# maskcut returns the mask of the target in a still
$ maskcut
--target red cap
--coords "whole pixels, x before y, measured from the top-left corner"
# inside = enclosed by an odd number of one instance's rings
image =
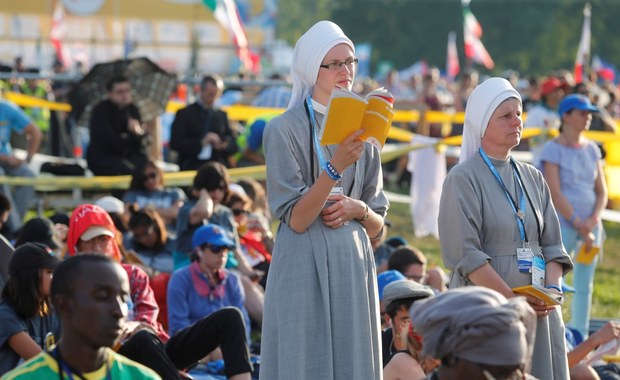
[[[542,84],[541,93],[542,95],[546,95],[562,87],[562,82],[558,79],[554,77],[550,77]]]

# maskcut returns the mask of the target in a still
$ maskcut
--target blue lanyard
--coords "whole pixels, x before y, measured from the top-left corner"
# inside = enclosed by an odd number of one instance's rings
[[[59,377],[62,380],[64,379],[63,372],[68,376],[68,379],[72,380],[74,379],[72,370],[64,361],[61,357],[57,345],[51,353],[58,365]],[[106,380],[112,380],[109,364],[107,356],[105,360],[106,366]],[[75,375],[80,379],[84,380],[85,379],[80,372],[75,371]]]
[[[528,242],[527,235],[526,235],[524,222],[525,216],[525,192],[524,187],[518,175],[516,174],[513,161],[511,159],[511,163],[513,167],[513,173],[515,180],[519,185],[520,191],[519,208],[517,209],[516,203],[513,199],[496,169],[482,148],[480,148],[479,153],[494,176],[502,187],[507,198],[514,212],[522,242]]]
[[[315,121],[314,110],[313,111],[311,96],[306,97],[306,103],[309,113],[309,117],[313,134],[313,142],[317,152],[319,163],[319,170],[322,170],[326,161],[318,138],[317,129],[315,125]]]

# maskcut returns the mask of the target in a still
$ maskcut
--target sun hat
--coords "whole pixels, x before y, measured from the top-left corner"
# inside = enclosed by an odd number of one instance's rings
[[[560,88],[563,86],[561,81],[558,78],[552,77],[547,78],[542,84],[541,89],[541,94],[543,95],[547,95],[552,92]]]
[[[194,249],[206,243],[214,246],[218,246],[231,248],[235,248],[236,245],[232,239],[228,237],[227,232],[221,227],[217,225],[213,224],[208,224],[202,226],[196,230],[193,234],[192,239],[192,245]]]
[[[584,110],[592,112],[600,112],[600,109],[592,104],[587,96],[580,94],[572,94],[565,97],[560,103],[558,108],[558,112],[561,117],[565,113],[570,111],[574,109],[580,110]]]
[[[377,277],[379,297],[381,301],[383,298],[383,294],[385,286],[395,281],[406,279],[406,277],[397,270],[388,270],[380,273]]]
[[[383,302],[386,307],[393,302],[400,299],[410,298],[417,299],[427,298],[433,296],[434,294],[433,290],[426,286],[411,280],[405,279],[401,280],[395,281],[385,286],[383,293]]]
[[[34,268],[40,268],[55,269],[60,264],[60,260],[54,256],[53,251],[45,245],[40,243],[25,243],[17,248],[12,255],[9,264],[9,273],[12,277],[24,270]]]
[[[95,204],[105,210],[106,212],[111,213],[123,214],[125,210],[124,202],[117,198],[112,196],[104,196],[96,201]]]

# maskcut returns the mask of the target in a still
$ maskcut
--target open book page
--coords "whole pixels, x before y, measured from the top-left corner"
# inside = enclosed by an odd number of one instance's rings
[[[620,347],[620,339],[613,339],[608,342],[599,346],[592,352],[589,355],[586,359],[586,363],[590,364],[602,360],[606,361],[610,358],[617,357]]]
[[[561,305],[563,302],[563,296],[561,293],[557,293],[552,290],[539,287],[540,286],[528,285],[527,286],[517,287],[512,289],[514,293],[522,295],[527,295],[532,296],[544,301],[546,305],[550,306]]]
[[[336,87],[332,92],[319,137],[323,145],[339,144],[355,131],[361,128],[366,131],[361,138],[376,145],[380,148],[384,145],[394,115],[393,104],[393,97],[386,89],[379,89],[370,93],[363,99],[358,95],[345,88]]]

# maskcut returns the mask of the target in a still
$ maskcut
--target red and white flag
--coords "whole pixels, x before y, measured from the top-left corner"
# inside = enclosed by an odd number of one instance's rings
[[[64,62],[63,58],[62,45],[62,41],[66,33],[67,26],[66,25],[65,13],[64,8],[62,4],[62,0],[57,0],[54,9],[52,17],[52,24],[50,32],[50,39],[56,53],[56,56],[60,62]]]
[[[460,70],[460,68],[456,43],[456,33],[453,31],[451,31],[448,36],[447,54],[446,67],[446,75],[450,80],[454,80],[458,74]]]
[[[591,21],[591,7],[589,3],[586,3],[583,10],[584,18],[584,22],[582,28],[582,32],[578,50],[575,63],[574,72],[574,78],[576,83],[582,83],[583,79],[584,65],[586,65],[590,55],[591,27],[590,29]]]
[[[494,63],[491,57],[482,43],[480,39],[482,35],[482,27],[469,8],[469,4],[470,0],[462,0],[464,23],[464,34],[465,56],[473,62],[484,65],[487,69],[491,69],[494,67]]]
[[[237,51],[237,55],[245,68],[254,73],[258,72],[260,68],[258,55],[250,50],[246,34],[236,5],[234,0],[203,0],[204,4],[212,10],[215,17],[218,21],[231,35]]]

